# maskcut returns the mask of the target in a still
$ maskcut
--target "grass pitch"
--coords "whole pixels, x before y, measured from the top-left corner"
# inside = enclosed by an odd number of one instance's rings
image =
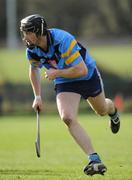
[[[107,166],[108,170],[105,176],[97,175],[90,177],[85,175],[82,170],[87,163],[87,157],[82,151],[76,144],[70,136],[64,124],[60,121],[58,116],[53,116],[41,115],[41,157],[39,160],[36,156],[35,150],[36,126],[36,116],[28,117],[0,117],[0,180],[53,180],[82,180],[86,179],[101,180],[132,180],[132,133],[131,129],[132,125],[131,114],[120,115],[122,120],[121,124],[121,128],[120,132],[116,135],[112,134],[108,126],[108,121],[106,117],[101,118],[101,117],[94,115],[80,115],[79,120],[82,125],[87,131],[92,138],[93,144],[95,148],[100,155],[102,159]]]

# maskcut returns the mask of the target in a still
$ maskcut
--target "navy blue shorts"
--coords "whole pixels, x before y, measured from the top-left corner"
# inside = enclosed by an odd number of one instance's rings
[[[99,73],[97,69],[95,69],[93,74],[91,78],[89,80],[85,80],[70,82],[66,83],[56,84],[55,87],[56,95],[62,92],[72,92],[80,94],[84,99],[88,99],[88,97],[95,97],[101,93],[103,88],[102,85],[102,80]]]

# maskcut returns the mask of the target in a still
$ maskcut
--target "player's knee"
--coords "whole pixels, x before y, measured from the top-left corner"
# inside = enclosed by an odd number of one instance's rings
[[[103,108],[98,110],[97,112],[100,116],[104,116],[108,114],[108,111],[106,107]]]
[[[69,127],[70,126],[72,122],[72,118],[69,116],[63,116],[62,119],[65,124]]]

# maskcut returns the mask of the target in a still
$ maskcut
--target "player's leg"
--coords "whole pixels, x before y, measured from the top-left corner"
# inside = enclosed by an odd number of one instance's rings
[[[109,99],[105,98],[104,91],[102,92],[98,95],[94,97],[89,97],[87,100],[87,101],[90,105],[93,110],[98,114],[102,116],[109,114],[110,114],[114,113],[115,109],[113,102]]]
[[[106,98],[105,97],[104,92],[101,92],[100,94],[95,97],[89,97],[87,100],[92,108],[95,112],[102,116],[107,115],[109,115],[111,119],[110,123],[112,132],[115,133],[117,133],[120,127],[120,123],[117,111],[115,108],[114,104],[113,103],[110,99]],[[106,168],[104,164],[99,162],[99,161],[96,160],[94,161],[91,160],[87,166],[85,167],[84,172],[89,175],[93,175],[98,173],[103,174],[106,170]]]
[[[63,121],[64,121],[68,128],[70,133],[74,139],[77,143],[88,156],[89,162],[89,166],[86,166],[84,170],[84,173],[88,175],[101,174],[103,175],[106,171],[106,167],[101,162],[99,155],[96,153],[95,152],[91,143],[91,141],[89,137],[86,133],[85,131],[78,122],[77,119],[77,115],[80,99],[80,95],[75,93],[69,92],[62,92],[64,93],[59,93],[56,98],[57,98],[57,105],[60,116]],[[94,163],[94,167],[92,162],[96,162],[97,163]]]
[[[81,126],[77,120],[78,106],[79,108],[80,99],[80,95],[76,93],[70,92],[61,92],[63,93],[59,93],[56,98],[58,110],[61,118],[65,123],[67,126],[70,133],[75,140],[82,149],[86,154],[90,154],[95,152],[91,143],[91,141],[89,137],[86,133],[84,129]]]
[[[105,98],[105,95],[103,90],[100,94],[95,97],[89,97],[87,101],[88,101],[93,110],[97,113],[102,116],[107,115],[111,116],[110,117],[110,126],[113,133],[117,133],[119,131],[120,125],[119,116],[117,112],[117,110],[114,105],[114,104],[111,99]]]
[[[109,105],[109,111],[111,114],[113,110],[114,112],[114,107],[112,101],[108,99],[106,100],[105,101],[105,97],[103,93],[99,93],[101,94],[93,98],[91,97],[87,99],[88,102],[94,111],[97,111],[95,112],[101,115],[104,115],[108,113],[108,109],[107,109]],[[91,154],[89,157],[89,162],[85,168],[84,169],[84,173],[88,175],[100,174],[104,175],[104,174],[107,170],[106,166],[103,164],[99,156],[98,155],[99,154],[96,154],[96,157],[98,156],[98,157],[99,158],[94,158],[94,154]],[[107,107],[107,103],[109,104]]]

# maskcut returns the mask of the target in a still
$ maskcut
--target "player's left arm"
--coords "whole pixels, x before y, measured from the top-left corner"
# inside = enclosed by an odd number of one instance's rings
[[[76,78],[81,77],[87,75],[88,71],[88,70],[83,60],[81,61],[76,65],[71,67],[70,67],[66,69],[52,69],[46,70],[45,75],[45,77],[49,79],[50,80],[52,80],[56,78],[57,77],[72,78]]]
[[[49,78],[51,80],[55,79],[57,77],[72,78],[76,78],[81,77],[87,75],[88,71],[88,69],[84,61],[81,56],[79,51],[80,49],[77,42],[74,38],[74,37],[69,34],[68,33],[68,38],[66,35],[66,37],[63,41],[60,47],[61,54],[61,58],[64,60],[65,64],[65,68],[61,69],[50,69],[45,72],[45,76]]]

